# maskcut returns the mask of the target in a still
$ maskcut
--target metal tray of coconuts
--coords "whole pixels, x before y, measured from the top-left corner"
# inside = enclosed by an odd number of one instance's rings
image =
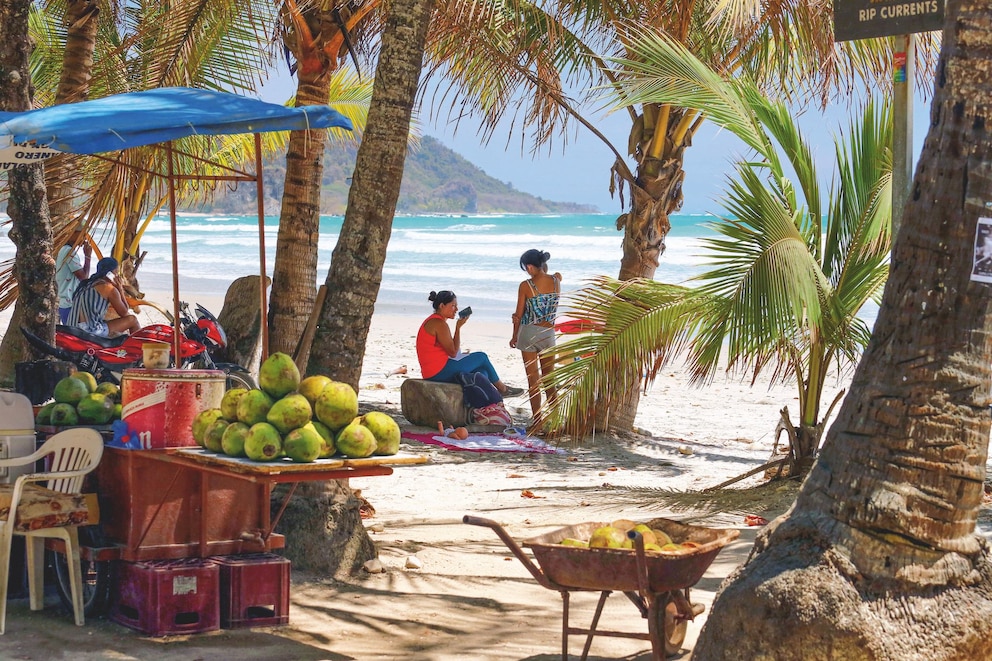
[[[468,524],[491,528],[542,586],[559,591],[563,600],[562,639],[562,659],[568,658],[569,636],[586,635],[586,642],[581,659],[587,658],[592,640],[596,635],[649,640],[652,646],[652,661],[660,661],[679,651],[686,635],[687,623],[703,612],[703,604],[693,604],[690,599],[690,588],[697,583],[722,548],[738,537],[739,531],[732,529],[710,529],[659,518],[639,524],[624,519],[611,523],[589,522],[562,528],[517,544],[501,526],[492,520],[466,515],[462,520]],[[599,618],[607,598],[614,591],[623,593],[648,622],[648,632],[598,630]],[[599,601],[589,628],[573,627],[569,621],[569,596],[571,591],[600,591]],[[531,560],[521,547],[529,548],[537,562]]]
[[[589,522],[565,527],[522,541],[520,546],[530,549],[539,566],[544,578],[556,588],[622,591],[639,591],[638,560],[632,537],[627,531],[640,532],[644,547],[644,566],[647,573],[648,589],[655,593],[684,589],[692,586],[700,579],[722,548],[740,536],[737,529],[715,529],[691,525],[668,519],[658,518],[639,524],[625,520],[610,522]],[[466,517],[468,523],[487,526],[473,517]]]
[[[351,385],[317,374],[302,379],[292,357],[278,352],[268,356],[259,369],[259,389],[232,388],[224,392],[218,407],[201,410],[191,422],[191,435],[200,448],[179,450],[176,454],[192,462],[249,474],[310,473],[340,469],[369,469],[373,467],[425,463],[425,457],[400,454],[401,431],[395,420],[385,412],[371,411],[359,416],[358,395]]]

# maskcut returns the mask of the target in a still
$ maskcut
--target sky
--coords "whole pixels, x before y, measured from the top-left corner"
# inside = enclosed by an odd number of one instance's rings
[[[487,145],[483,145],[475,126],[467,120],[455,129],[451,125],[429,122],[425,112],[420,125],[421,134],[432,136],[498,180],[512,184],[514,188],[548,200],[591,205],[603,213],[620,215],[624,210],[617,195],[610,196],[610,169],[614,161],[613,152],[598,138],[581,127],[570,134],[568,145],[557,144],[550,152],[546,147],[537,156],[521,150],[520,135],[515,135],[509,145],[506,131],[495,133]],[[718,200],[724,189],[735,158],[748,155],[745,146],[737,137],[707,122],[699,129],[686,153],[684,168],[686,173],[683,189],[684,202],[680,214],[720,213],[722,209]],[[822,115],[809,110],[799,121],[802,129],[814,147],[817,158],[824,171],[833,160],[834,138],[847,122],[847,110],[833,106]],[[625,150],[631,122],[625,112],[597,116],[596,126],[621,151]],[[294,81],[286,71],[274,79],[263,90],[261,96],[268,101],[283,103],[296,91]],[[914,160],[919,157],[929,114],[929,102],[918,93],[914,109]],[[629,209],[629,192],[625,191],[624,201]]]

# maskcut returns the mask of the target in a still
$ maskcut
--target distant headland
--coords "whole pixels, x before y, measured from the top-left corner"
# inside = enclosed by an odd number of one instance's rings
[[[495,179],[433,137],[424,136],[407,156],[400,196],[396,210],[398,214],[463,214],[508,213],[531,214],[554,213],[598,213],[598,209],[593,205],[551,201],[517,190],[510,184]],[[325,150],[320,212],[326,215],[343,215],[346,208],[348,191],[357,153],[357,146],[330,146]],[[235,191],[218,189],[216,197],[206,202],[198,202],[192,210],[205,213],[254,214],[257,209],[254,186],[241,186]],[[286,161],[282,155],[268,159],[263,163],[265,207],[271,215],[279,212]]]

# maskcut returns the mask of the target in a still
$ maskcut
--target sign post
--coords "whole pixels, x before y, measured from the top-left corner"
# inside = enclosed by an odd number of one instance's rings
[[[893,243],[898,231],[913,177],[912,166],[913,134],[912,129],[913,99],[913,80],[915,73],[915,33],[942,29],[944,20],[944,0],[834,0],[834,24],[835,42],[893,36],[893,135],[892,230]]]
[[[893,239],[897,236],[913,177],[913,80],[915,72],[915,38],[913,34],[894,36],[893,107],[893,137],[892,208],[891,230]]]

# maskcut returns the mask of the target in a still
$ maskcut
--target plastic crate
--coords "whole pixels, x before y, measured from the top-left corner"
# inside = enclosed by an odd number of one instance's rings
[[[111,613],[111,620],[153,636],[196,633],[219,629],[219,566],[208,560],[188,557],[188,559],[133,562],[121,562],[118,574],[118,589],[114,591]]]
[[[220,567],[220,620],[222,628],[236,628],[284,625],[289,623],[290,560],[272,553],[254,554],[215,556],[211,559]]]

